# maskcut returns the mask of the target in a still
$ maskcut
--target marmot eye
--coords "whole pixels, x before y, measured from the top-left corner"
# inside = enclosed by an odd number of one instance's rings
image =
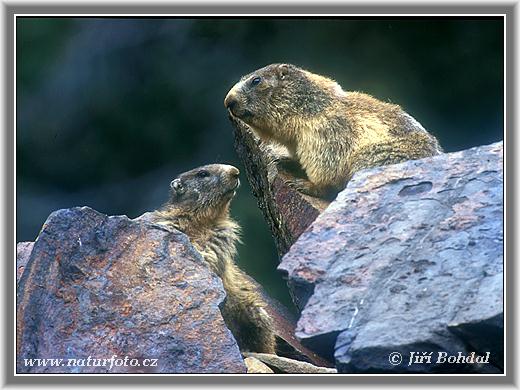
[[[200,178],[204,178],[210,176],[210,173],[209,172],[205,170],[202,170],[197,172],[196,176]]]
[[[261,79],[261,77],[256,77],[251,80],[251,85],[254,86],[258,85],[260,83]]]

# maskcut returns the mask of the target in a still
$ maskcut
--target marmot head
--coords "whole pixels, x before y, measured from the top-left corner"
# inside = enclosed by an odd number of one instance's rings
[[[317,114],[329,105],[331,100],[331,94],[340,87],[334,81],[307,71],[290,64],[271,64],[242,77],[232,88],[228,93],[224,101],[225,106],[231,114],[265,135],[277,138],[276,129],[281,127],[288,118],[296,116],[300,119]]]
[[[183,214],[187,213],[200,220],[207,220],[217,218],[227,213],[230,202],[240,184],[239,177],[239,171],[235,166],[220,164],[210,164],[186,172],[181,174],[171,181],[170,186],[170,194],[169,205],[174,207],[175,209],[182,210]]]

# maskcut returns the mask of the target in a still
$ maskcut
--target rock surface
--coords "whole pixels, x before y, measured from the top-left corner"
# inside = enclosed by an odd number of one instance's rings
[[[268,145],[262,142],[245,123],[230,117],[235,129],[235,148],[242,162],[246,168],[246,173],[254,195],[274,238],[280,258],[286,253],[294,242],[328,205],[326,201],[301,194],[288,184],[290,178],[284,171],[279,169],[278,160],[284,157],[284,151],[273,145]]]
[[[279,268],[286,273],[298,303],[303,310],[295,332],[304,344],[330,358],[334,357],[339,371],[347,373],[448,372],[502,372],[503,365],[503,144],[497,143],[454,153],[358,172],[347,187],[300,237],[285,256]],[[446,352],[450,355],[490,352],[490,364],[435,364],[438,352]],[[407,363],[411,352],[432,353],[432,364]],[[399,364],[391,364],[389,357],[392,352],[399,352],[404,360]]]
[[[252,283],[256,283],[260,291],[263,291],[263,298],[267,303],[266,310],[273,320],[274,332],[275,330],[277,345],[276,349],[278,355],[324,367],[334,367],[334,364],[320,356],[313,351],[303,345],[299,339],[295,336],[295,332],[297,320],[295,316],[280,303],[265,293],[260,285],[252,279]]]
[[[246,365],[248,374],[271,374],[275,372],[271,369],[271,368],[259,360],[253,357],[247,357],[243,360]]]
[[[275,373],[298,374],[336,374],[338,370],[331,368],[316,366],[312,364],[271,354],[263,353],[244,353],[245,358],[254,358],[269,366]]]
[[[17,277],[17,283],[18,283],[23,273],[28,261],[33,248],[34,244],[33,242],[21,242],[17,244],[17,257],[16,261]]]
[[[56,211],[49,216],[33,247],[17,291],[17,373],[134,373],[145,372],[168,373],[246,373],[246,368],[236,342],[225,325],[218,308],[225,296],[220,280],[212,273],[183,233],[169,232],[157,226],[133,221],[123,216],[108,217],[91,209],[84,207]],[[111,359],[115,354],[118,359],[138,359],[140,366],[122,365],[110,367],[72,361],[66,359]],[[25,359],[63,359],[59,366],[27,365]],[[155,367],[142,359],[157,359]]]

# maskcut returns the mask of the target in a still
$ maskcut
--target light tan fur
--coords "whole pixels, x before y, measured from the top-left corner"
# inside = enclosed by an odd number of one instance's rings
[[[245,122],[266,142],[276,142],[286,147],[294,160],[300,164],[307,175],[308,181],[295,180],[295,186],[304,192],[314,196],[331,197],[343,188],[357,170],[431,156],[443,152],[436,139],[398,105],[383,102],[369,95],[358,92],[346,92],[335,81],[288,64],[272,64],[243,77],[230,91],[225,98],[225,105],[233,116]]]

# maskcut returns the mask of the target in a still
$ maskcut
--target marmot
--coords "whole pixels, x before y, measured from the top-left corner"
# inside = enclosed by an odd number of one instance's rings
[[[275,353],[275,335],[271,318],[265,310],[266,304],[261,294],[245,273],[238,268],[234,261],[240,230],[239,225],[229,216],[229,205],[240,183],[238,169],[229,165],[213,164],[200,167],[181,174],[170,183],[170,197],[167,203],[146,217],[151,222],[171,227],[184,232],[212,269],[221,279],[227,296],[221,311],[226,324],[233,334],[241,350],[256,352]]]
[[[380,101],[369,95],[358,92],[346,92],[335,81],[289,64],[271,64],[247,75],[234,85],[225,98],[224,103],[230,114],[246,123],[263,141],[274,141],[286,147],[290,156],[300,164],[309,180],[296,179],[292,185],[307,194],[320,197],[331,198],[344,188],[354,173],[361,169],[441,154],[442,150],[436,138],[426,131],[419,122],[402,110],[400,106]]]

